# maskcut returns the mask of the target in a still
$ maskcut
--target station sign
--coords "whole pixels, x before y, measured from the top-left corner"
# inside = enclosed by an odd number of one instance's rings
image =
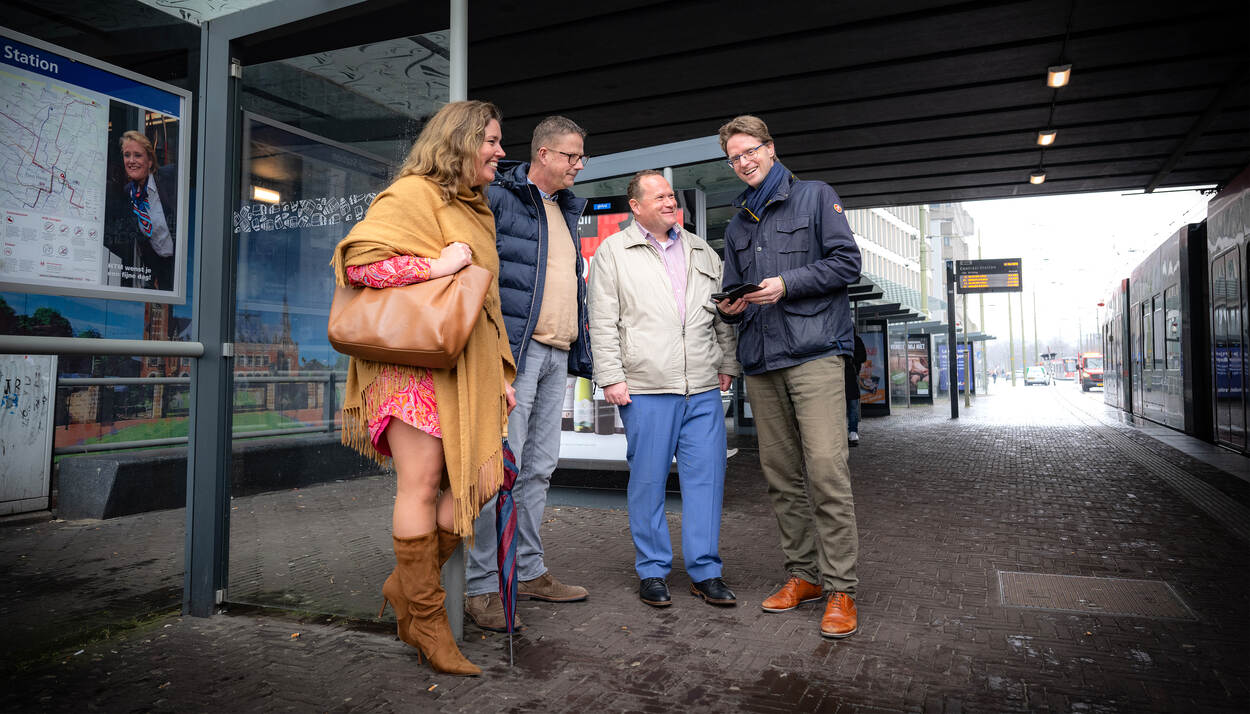
[[[956,291],[961,294],[1003,292],[1022,292],[1021,269],[1021,259],[969,260],[955,261]]]

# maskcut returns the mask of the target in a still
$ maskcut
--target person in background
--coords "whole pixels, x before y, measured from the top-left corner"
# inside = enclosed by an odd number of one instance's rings
[[[383,585],[383,610],[389,602],[395,611],[399,638],[425,655],[435,671],[468,676],[481,671],[460,653],[448,623],[439,569],[463,537],[470,536],[481,505],[495,494],[503,481],[503,439],[506,435],[508,412],[515,403],[511,382],[516,373],[502,318],[497,283],[492,282],[475,327],[453,369],[431,369],[350,359],[343,408],[343,443],[386,466],[392,459],[398,482],[392,517],[392,539],[397,565]],[[499,275],[493,218],[484,193],[504,155],[498,108],[476,100],[445,104],[427,123],[399,171],[399,178],[375,197],[366,215],[337,246],[332,264],[337,284],[392,288],[450,275],[473,263]],[[386,319],[421,320],[421,315],[394,315]]]
[[[845,383],[847,407],[848,439],[848,447],[858,447],[860,440],[858,430],[860,415],[860,389],[858,381],[858,375],[860,370],[867,358],[866,348],[858,333],[854,331],[854,351],[851,357],[845,364]]]
[[[724,582],[718,544],[726,464],[726,433],[720,391],[728,389],[739,370],[734,358],[735,334],[712,306],[711,295],[720,288],[721,260],[705,241],[678,225],[678,204],[672,187],[659,171],[645,170],[633,176],[626,190],[635,223],[601,243],[590,268],[590,330],[595,363],[595,380],[603,389],[606,401],[618,406],[627,438],[629,525],[635,548],[640,600],[654,607],[669,607],[671,599],[666,580],[672,568],[673,553],[665,511],[665,486],[676,455],[682,498],[682,549],[691,593],[714,605],[733,606],[737,598]]]
[[[496,221],[496,245],[500,261],[500,295],[508,339],[517,367],[517,407],[510,417],[509,444],[517,461],[518,475],[513,491],[517,517],[517,598],[562,603],[586,600],[586,588],[561,582],[547,568],[540,531],[550,480],[559,458],[561,415],[567,375],[591,377],[591,358],[587,322],[584,262],[579,249],[577,224],[586,204],[569,190],[588,159],[584,152],[585,130],[566,117],[554,116],[542,120],[533,131],[529,162],[503,161],[488,197]],[[466,559],[466,614],[482,629],[503,632],[506,628],[502,603],[498,595],[497,552],[494,502],[487,502],[476,523],[477,538]]]
[[[744,114],[722,125],[718,134],[729,165],[748,188],[732,203],[738,209],[725,230],[725,290],[744,284],[761,286],[741,299],[716,303],[726,320],[738,326],[738,353],[758,434],[761,463],[780,530],[788,581],[761,605],[766,612],[782,612],[828,595],[820,627],[824,637],[843,638],[859,629],[856,605],[858,538],[848,463],[844,362],[853,355],[854,345],[848,287],[860,278],[861,257],[837,193],[825,182],[799,180],[776,157],[774,143],[763,120]]]

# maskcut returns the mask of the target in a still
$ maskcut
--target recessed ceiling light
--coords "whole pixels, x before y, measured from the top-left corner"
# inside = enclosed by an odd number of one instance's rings
[[[1049,87],[1056,88],[1062,87],[1068,84],[1071,74],[1071,65],[1067,64],[1048,67],[1048,73],[1047,84]]]
[[[1039,131],[1037,136],[1036,143],[1042,146],[1047,146],[1053,144],[1057,135],[1057,130],[1045,130]]]

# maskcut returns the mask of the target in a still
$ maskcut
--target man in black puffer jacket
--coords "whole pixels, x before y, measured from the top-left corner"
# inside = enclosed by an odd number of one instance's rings
[[[592,377],[583,261],[576,226],[586,204],[569,190],[585,163],[583,128],[565,117],[553,116],[540,121],[532,137],[530,162],[502,161],[487,194],[496,223],[501,308],[516,364],[516,407],[509,416],[508,439],[517,461],[518,475],[513,491],[517,516],[517,596],[551,602],[577,602],[588,597],[585,588],[563,584],[546,570],[540,530],[549,483],[559,457],[561,418],[567,374]],[[465,613],[482,629],[506,630],[502,604],[498,596],[495,500],[489,501],[477,520],[475,546],[468,552]]]

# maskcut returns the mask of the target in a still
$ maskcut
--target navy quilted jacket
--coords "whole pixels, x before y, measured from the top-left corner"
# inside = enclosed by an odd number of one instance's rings
[[[547,220],[538,188],[528,181],[529,163],[503,159],[487,194],[496,224],[496,243],[500,261],[500,292],[502,312],[518,371],[523,368],[527,348],[533,333],[541,305],[547,259]],[[578,223],[587,201],[562,188],[555,196],[566,220],[575,245],[578,279],[577,289],[579,334],[570,349],[568,371],[574,375],[590,378],[592,373],[586,299],[585,266],[578,239]]]

